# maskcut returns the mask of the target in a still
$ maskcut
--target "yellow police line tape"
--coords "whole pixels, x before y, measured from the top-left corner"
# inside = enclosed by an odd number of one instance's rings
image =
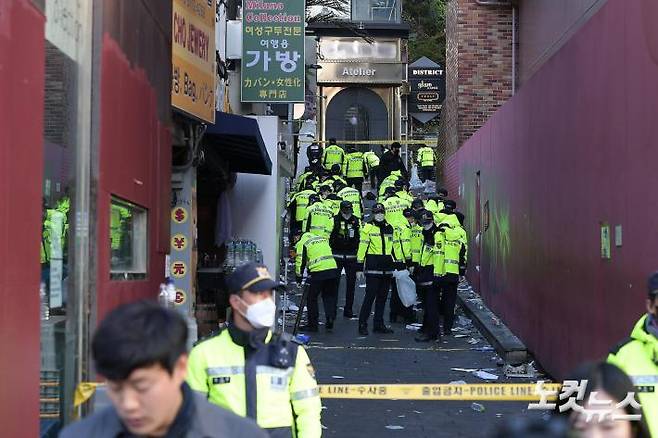
[[[381,140],[337,140],[336,143],[341,144],[369,145],[374,144],[390,144],[394,142],[401,143],[399,144],[416,145],[424,144],[426,145],[431,144],[437,140],[413,140],[391,139],[383,139]],[[322,144],[329,143],[329,140],[299,140],[299,143],[311,143]]]
[[[324,399],[364,399],[387,400],[437,400],[520,401],[539,401],[541,397],[537,390],[537,383],[527,384],[403,384],[369,385],[352,384],[338,385],[319,385],[320,397]],[[542,384],[542,391],[560,391],[561,384]],[[547,400],[556,400],[556,395],[546,397]]]
[[[537,383],[529,383],[525,384],[388,384],[382,385],[370,384],[330,384],[318,385],[320,397],[324,399],[360,399],[383,400],[422,400],[483,401],[539,401],[541,397],[537,390]],[[98,386],[103,386],[103,383],[84,382],[77,387],[74,398],[74,407],[77,407],[89,400]],[[541,390],[554,393],[545,399],[551,401],[556,399],[562,385],[557,384],[544,383]]]

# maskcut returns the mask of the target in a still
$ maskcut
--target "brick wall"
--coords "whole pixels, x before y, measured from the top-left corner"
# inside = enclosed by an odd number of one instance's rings
[[[512,6],[487,6],[477,4],[476,0],[450,0],[447,5],[446,18],[446,47],[447,95],[441,129],[442,138],[439,143],[448,154],[453,152],[477,131],[500,106],[512,96]]]

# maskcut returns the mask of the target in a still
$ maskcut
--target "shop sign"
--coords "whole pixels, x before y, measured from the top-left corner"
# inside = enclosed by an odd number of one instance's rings
[[[180,261],[176,261],[172,263],[170,271],[173,278],[182,278],[186,276],[187,274],[187,266],[184,262]]]
[[[277,102],[282,103],[305,102],[305,0],[289,0],[272,2],[255,0],[243,0],[242,39],[241,98],[242,102]]]
[[[175,234],[171,239],[171,246],[174,251],[184,251],[187,247],[188,243],[187,242],[187,237],[182,234]]]
[[[401,84],[404,79],[404,65],[399,63],[353,63],[321,63],[322,68],[318,70],[318,83],[368,83],[391,84]]]
[[[174,0],[172,15],[172,106],[190,115],[210,123],[214,123],[215,113],[216,56],[215,43],[215,28],[216,0]]]
[[[186,209],[182,207],[177,207],[173,209],[171,215],[173,222],[178,223],[176,224],[181,224],[186,222],[188,217],[188,213]]]
[[[408,77],[410,92],[408,99],[408,111],[411,116],[424,123],[439,115],[446,95],[445,72],[442,66],[427,58],[424,57],[408,66]]]
[[[175,298],[174,303],[177,305],[182,305],[186,302],[187,298],[187,296],[185,292],[181,289],[177,289]]]

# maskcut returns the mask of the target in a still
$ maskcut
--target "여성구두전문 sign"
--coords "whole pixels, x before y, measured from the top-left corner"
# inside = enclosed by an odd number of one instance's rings
[[[256,0],[243,0],[243,38],[241,80],[241,101],[246,102],[305,102],[305,93],[304,36],[305,30],[305,0],[289,0],[272,2]]]

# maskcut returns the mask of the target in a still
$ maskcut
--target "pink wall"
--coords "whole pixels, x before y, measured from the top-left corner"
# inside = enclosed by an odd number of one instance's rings
[[[0,5],[0,241],[0,357],[0,435],[10,437],[37,436],[39,429],[39,389],[40,347],[39,290],[40,275],[39,252],[41,229],[41,206],[43,159],[44,65],[45,58],[44,41],[45,16],[27,0],[1,0]]]
[[[490,227],[482,238],[481,292],[495,312],[520,336],[548,370],[559,378],[582,360],[604,357],[610,346],[629,335],[632,324],[644,312],[645,280],[649,273],[658,269],[658,247],[655,236],[658,225],[658,147],[658,26],[658,6],[651,0],[611,0],[551,59],[446,164],[447,183],[454,197],[461,190],[461,203],[471,230],[471,261],[476,259],[476,171],[481,171],[481,203],[490,202]],[[611,260],[600,259],[600,222],[623,226],[623,247],[613,247]],[[470,263],[470,279],[477,282],[474,263]]]
[[[119,46],[107,33],[103,41],[101,83],[101,109],[102,119],[100,147],[100,166],[98,204],[98,321],[102,319],[105,313],[120,304],[143,298],[156,298],[159,284],[164,280],[164,267],[165,255],[169,247],[169,218],[171,163],[171,140],[168,127],[158,119],[156,91],[149,81],[144,70],[132,66]],[[142,281],[110,281],[110,202],[112,194],[148,209],[149,250],[148,255],[148,278]]]

